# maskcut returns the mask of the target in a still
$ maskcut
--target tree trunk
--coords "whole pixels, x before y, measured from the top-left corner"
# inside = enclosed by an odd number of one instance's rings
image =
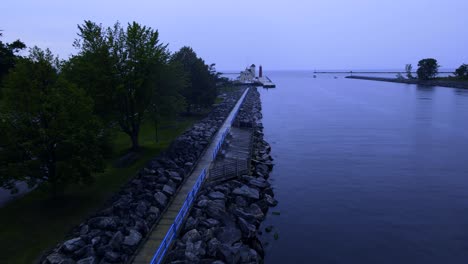
[[[138,138],[138,133],[134,132],[133,131],[131,135],[130,135],[132,143],[132,151],[138,151],[140,147],[139,145]]]
[[[51,162],[50,161],[47,165],[48,171],[48,179],[50,186],[51,195],[53,199],[57,199],[59,192],[58,179],[56,173],[56,168],[55,163]]]
[[[154,120],[155,130],[155,141],[158,142],[159,142],[158,127],[158,120],[156,119]]]

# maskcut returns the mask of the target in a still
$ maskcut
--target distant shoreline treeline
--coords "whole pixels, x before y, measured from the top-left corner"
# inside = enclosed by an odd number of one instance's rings
[[[217,97],[216,83],[228,81],[216,72],[214,64],[208,65],[189,47],[184,47],[174,53],[169,52],[166,44],[161,42],[158,31],[135,22],[123,26],[118,22],[109,28],[91,21],[85,21],[78,28],[78,36],[73,45],[79,53],[65,60],[59,60],[49,49],[31,48],[28,57],[18,56],[19,51],[24,50],[27,46],[19,40],[12,43],[0,43],[0,132],[0,187],[14,189],[16,181],[24,181],[33,186],[40,182],[50,185],[52,194],[57,194],[66,184],[74,182],[87,183],[91,181],[93,172],[102,171],[104,158],[109,151],[109,140],[112,129],[117,126],[131,138],[133,152],[139,150],[138,136],[142,122],[150,120],[155,126],[155,139],[161,118],[173,117],[184,111],[189,112],[212,105]]]
[[[345,78],[353,79],[368,80],[375,81],[379,81],[399,83],[410,84],[414,84],[428,86],[438,86],[455,88],[468,89],[468,82],[456,80],[446,79],[421,80],[417,79],[408,79],[388,78],[380,77],[358,76],[348,76]]]

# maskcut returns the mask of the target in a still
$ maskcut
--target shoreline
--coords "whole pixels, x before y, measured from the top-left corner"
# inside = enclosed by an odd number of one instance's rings
[[[401,79],[391,78],[379,77],[357,76],[347,76],[344,78],[353,79],[365,80],[376,81],[380,81],[398,83],[408,84],[412,84],[428,86],[439,86],[444,87],[464,89],[468,89],[468,80],[467,82],[463,82],[446,80],[426,80],[424,81],[416,79]]]

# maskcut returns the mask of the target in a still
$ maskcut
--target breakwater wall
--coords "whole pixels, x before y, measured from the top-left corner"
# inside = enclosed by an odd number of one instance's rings
[[[441,80],[429,80],[407,79],[388,78],[378,77],[356,76],[348,76],[345,78],[353,79],[368,80],[377,81],[392,82],[397,83],[412,84],[428,86],[436,86],[456,88],[468,89],[468,82],[459,81]]]
[[[260,224],[264,219],[269,207],[276,206],[277,202],[274,198],[274,193],[267,179],[273,167],[272,160],[270,154],[271,148],[263,138],[263,131],[260,96],[256,89],[251,89],[239,111],[235,122],[242,127],[250,127],[254,136],[250,173],[237,178],[205,186],[200,190],[187,219],[172,248],[166,255],[165,263],[262,263],[265,254],[261,243],[257,236],[259,231]]]
[[[164,153],[152,160],[131,180],[99,211],[72,230],[68,239],[56,246],[53,250],[42,257],[40,262],[44,264],[74,263],[81,264],[108,263],[125,263],[129,261],[150,231],[158,222],[162,214],[167,208],[169,203],[185,180],[191,173],[200,157],[235,105],[245,89],[241,88],[226,92],[225,100],[213,109],[205,118],[198,122],[176,139]]]

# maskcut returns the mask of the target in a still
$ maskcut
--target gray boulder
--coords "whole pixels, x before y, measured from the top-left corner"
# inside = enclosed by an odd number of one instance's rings
[[[215,238],[212,238],[207,244],[207,252],[208,256],[215,257],[219,246],[221,244],[220,241]]]
[[[208,195],[209,198],[214,200],[218,199],[223,200],[225,199],[225,195],[222,192],[216,191],[212,192],[211,191]]]
[[[235,204],[239,207],[244,207],[248,206],[248,204],[246,200],[241,196],[236,196],[235,200]]]
[[[197,206],[201,208],[205,208],[208,204],[208,200],[201,200],[197,202]]]
[[[167,197],[164,193],[160,192],[156,192],[158,193],[154,194],[155,201],[157,205],[160,209],[162,209],[166,207],[168,198]]]
[[[84,258],[77,261],[76,264],[97,264],[98,262],[96,258],[97,257],[91,256],[90,257]]]
[[[198,226],[199,222],[198,218],[194,218],[190,216],[189,216],[186,221],[185,224],[185,230],[190,230],[196,228]]]
[[[95,228],[103,229],[114,230],[117,228],[117,222],[115,218],[113,217],[96,217],[89,220],[89,225]]]
[[[256,228],[255,225],[249,223],[244,219],[240,217],[238,219],[238,224],[241,230],[243,235],[248,238],[255,236],[256,232]]]
[[[201,240],[201,236],[199,232],[195,229],[193,229],[184,234],[183,238],[182,236],[182,241],[185,243],[189,242],[188,241],[192,242]]]
[[[148,213],[153,214],[157,215],[156,216],[157,218],[160,214],[160,212],[159,208],[155,207],[156,206],[151,206],[149,209]]]
[[[224,244],[231,245],[236,242],[240,240],[242,237],[241,231],[234,226],[233,226],[229,225],[231,226],[226,226],[221,228],[220,231],[216,237],[220,242]]]
[[[239,188],[234,189],[233,194],[239,195],[252,199],[258,200],[259,198],[259,192],[257,189],[251,188],[245,185],[244,185]]]
[[[207,202],[206,212],[209,217],[214,218],[218,220],[224,218],[224,217],[226,214],[225,202],[222,200],[211,200]]]
[[[68,253],[76,251],[80,249],[86,245],[85,241],[83,241],[79,236],[78,238],[74,238],[66,241],[66,242],[63,243],[62,249],[66,252]]]
[[[273,207],[277,205],[278,203],[278,201],[276,200],[271,196],[267,194],[265,194],[264,197],[264,199],[268,205]]]
[[[170,196],[174,195],[175,191],[176,190],[172,187],[166,184],[166,185],[163,186],[162,192],[168,196]]]
[[[80,235],[82,236],[86,235],[89,231],[90,229],[88,225],[83,225],[80,229]]]
[[[74,264],[75,262],[71,259],[61,254],[55,253],[53,253],[48,256],[47,255],[46,261],[51,264]]]
[[[209,218],[207,219],[206,219],[202,221],[201,221],[200,225],[209,228],[215,227],[219,225],[220,223],[219,221],[213,218]]]
[[[124,236],[121,231],[117,231],[109,242],[109,245],[114,249],[119,249],[124,238]]]
[[[125,237],[122,244],[128,246],[132,247],[138,245],[138,244],[141,240],[142,239],[142,235],[137,231],[133,229],[130,229],[129,234],[130,235],[126,236]]]
[[[118,253],[113,251],[106,251],[104,255],[104,259],[112,263],[114,263],[119,262],[119,261],[121,257],[122,256]]]
[[[222,259],[227,263],[240,263],[240,252],[239,247],[238,245],[234,246],[227,245],[223,244],[222,244],[218,247],[217,256],[218,257]]]
[[[263,178],[256,178],[249,181],[249,185],[263,189],[271,185]]]

